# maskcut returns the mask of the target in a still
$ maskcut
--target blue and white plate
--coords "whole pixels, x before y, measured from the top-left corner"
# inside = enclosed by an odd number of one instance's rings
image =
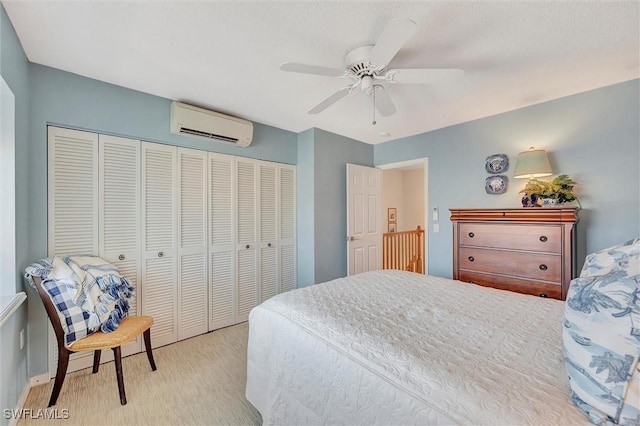
[[[501,194],[506,193],[508,185],[508,177],[504,175],[493,175],[495,176],[490,176],[486,178],[485,183],[485,189],[487,193],[493,195]]]
[[[491,174],[496,174],[503,173],[507,171],[509,166],[509,161],[507,155],[503,154],[494,154],[486,158],[485,167],[486,171]]]

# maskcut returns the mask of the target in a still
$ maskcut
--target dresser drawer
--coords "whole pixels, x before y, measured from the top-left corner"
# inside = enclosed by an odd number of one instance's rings
[[[561,284],[551,284],[521,279],[512,278],[481,273],[468,271],[460,271],[459,280],[476,284],[486,286],[527,294],[558,299],[562,299]]]
[[[551,253],[562,253],[562,231],[559,226],[545,225],[501,224],[471,223],[461,223],[459,226],[459,244],[467,246],[488,247],[521,250],[537,251]]]
[[[541,280],[551,282],[561,282],[562,263],[562,259],[559,255],[512,251],[487,249],[464,247],[459,247],[459,268],[472,271],[500,274],[529,279]]]

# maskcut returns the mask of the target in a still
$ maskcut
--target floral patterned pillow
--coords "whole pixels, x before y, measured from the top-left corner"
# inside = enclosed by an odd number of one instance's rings
[[[640,263],[638,255],[634,254],[635,246],[640,246],[640,240],[633,241],[589,256],[585,265],[587,273],[571,282],[566,301],[563,322],[563,349],[574,403],[587,414],[592,422],[598,424],[610,422],[625,425],[640,425],[640,402],[637,397],[637,392],[628,388],[633,375],[638,380],[638,360],[640,356]]]
[[[618,245],[613,246],[591,254],[587,256],[581,272],[580,277],[585,277],[597,275],[604,275],[612,271],[622,269],[633,269],[632,274],[636,274],[640,273],[640,237]]]

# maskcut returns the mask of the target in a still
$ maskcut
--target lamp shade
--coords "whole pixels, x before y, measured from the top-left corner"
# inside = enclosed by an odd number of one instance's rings
[[[546,152],[543,150],[537,150],[532,147],[529,151],[521,152],[518,156],[515,167],[514,178],[534,178],[552,175],[552,171]]]

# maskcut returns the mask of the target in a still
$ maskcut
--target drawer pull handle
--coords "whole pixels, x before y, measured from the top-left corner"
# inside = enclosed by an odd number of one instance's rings
[[[273,245],[270,243],[268,243],[267,246],[270,247]]]
[[[548,295],[546,293],[542,293],[538,295],[540,296],[538,297],[544,298],[548,298]]]
[[[245,247],[246,249],[250,249],[250,245],[248,243]]]
[[[122,253],[121,256],[120,254],[118,258],[121,262],[122,261],[126,258],[125,257]]]
[[[472,232],[469,232],[468,235],[471,239],[472,238],[476,235]]]
[[[163,257],[164,255],[165,254],[161,251],[159,252],[158,253],[158,257]]]
[[[547,237],[543,235],[544,236],[540,236],[539,239],[542,242],[547,242],[548,240],[548,238]]]
[[[549,268],[548,267],[546,264],[540,264],[539,267],[540,270],[545,271]]]
[[[474,262],[475,258],[473,256],[469,256],[468,259],[470,262]]]

